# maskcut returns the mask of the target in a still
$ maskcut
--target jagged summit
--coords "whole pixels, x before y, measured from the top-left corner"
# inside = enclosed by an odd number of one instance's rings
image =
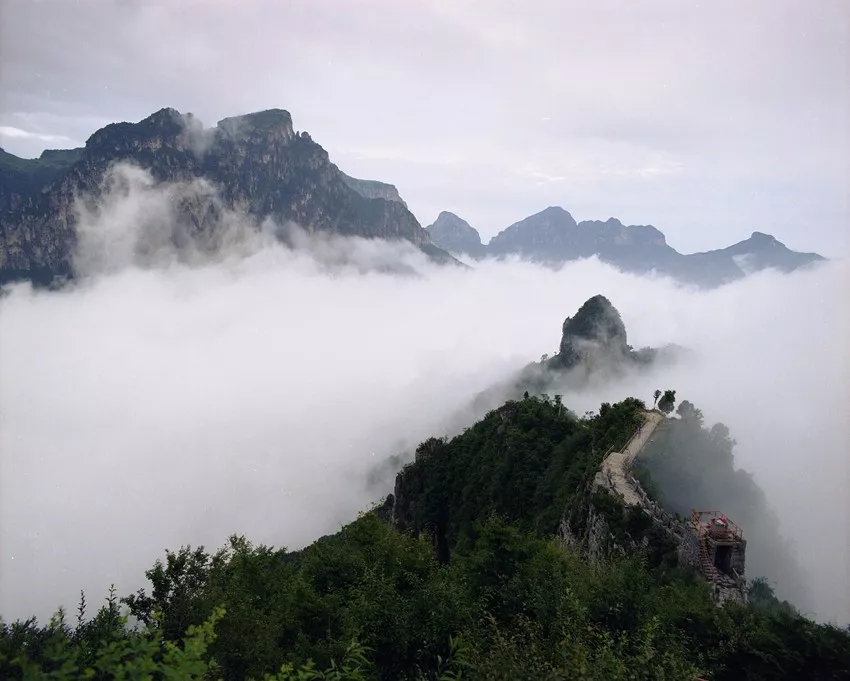
[[[642,274],[650,273],[672,277],[680,282],[703,287],[714,287],[739,279],[753,272],[765,269],[776,269],[786,273],[826,259],[817,254],[792,251],[770,234],[756,231],[747,239],[725,249],[689,254],[679,253],[668,244],[664,233],[652,225],[626,225],[615,217],[577,222],[569,212],[560,206],[550,206],[545,209],[509,226],[493,237],[487,245],[476,246],[467,252],[477,258],[492,257],[499,259],[515,256],[548,266],[559,267],[570,261],[594,257],[627,272]],[[434,242],[450,251],[463,252],[456,230],[429,228]],[[467,233],[478,235],[473,228],[459,217],[448,214],[464,225]]]
[[[438,262],[457,262],[433,244],[430,237],[396,194],[392,196],[382,188],[346,177],[331,161],[326,150],[304,133],[295,134],[290,112],[276,108],[222,119],[215,127],[206,128],[195,116],[164,107],[136,123],[111,123],[90,136],[78,160],[73,154],[60,155],[51,172],[31,179],[24,174],[27,162],[5,153],[0,160],[1,165],[23,169],[7,181],[5,171],[0,180],[0,283],[22,279],[45,285],[75,275],[73,256],[77,242],[76,225],[79,217],[74,205],[77,197],[87,195],[95,204],[104,190],[103,179],[117,163],[131,163],[148,171],[156,182],[189,185],[197,179],[214,188],[216,206],[207,205],[214,199],[210,195],[186,197],[178,210],[192,210],[185,221],[196,232],[212,238],[222,226],[215,221],[223,209],[241,211],[257,226],[267,219],[282,227],[294,222],[311,232],[324,232],[357,237],[408,241]]]
[[[658,348],[645,347],[637,350],[628,345],[626,327],[619,312],[607,297],[598,293],[585,301],[574,315],[566,318],[561,327],[562,333],[557,353],[552,356],[544,355],[540,360],[528,364],[507,380],[478,394],[471,405],[475,413],[485,413],[507,399],[519,399],[527,391],[530,395],[563,394],[584,389],[589,385],[602,385],[610,381],[620,379],[629,372],[638,372],[662,365],[671,365],[687,359],[690,352],[684,348],[671,344]]]
[[[267,143],[278,141],[289,142],[294,136],[292,117],[287,110],[274,109],[221,119],[214,128],[205,128],[201,120],[191,113],[182,113],[173,108],[165,107],[136,123],[116,123],[107,125],[90,136],[86,143],[86,149],[98,151],[129,149],[140,149],[152,144],[156,149],[165,148],[206,152],[217,142],[238,142],[251,141]]]
[[[616,360],[624,358],[629,351],[625,326],[619,313],[609,300],[604,295],[597,295],[584,302],[574,317],[567,317],[563,325],[559,352],[554,359],[558,365],[566,367],[591,360],[598,361],[604,359]]]
[[[569,212],[558,206],[551,206],[512,225],[493,237],[486,248],[486,254],[499,258],[511,255],[518,255],[536,262],[552,265],[559,265],[571,260],[596,256],[605,261],[630,270],[645,272],[660,264],[664,264],[677,253],[667,245],[664,235],[652,225],[625,225],[613,216],[604,221],[587,221],[577,222]]]
[[[85,145],[86,151],[118,152],[140,147],[147,141],[158,138],[161,142],[171,139],[175,139],[187,128],[187,119],[176,110],[172,108],[163,108],[136,123],[123,122],[109,124],[93,133],[87,140]]]
[[[288,141],[294,137],[293,121],[289,112],[281,109],[270,109],[264,111],[226,118],[219,121],[216,127],[218,134],[238,140],[246,138],[260,136],[277,140]]]

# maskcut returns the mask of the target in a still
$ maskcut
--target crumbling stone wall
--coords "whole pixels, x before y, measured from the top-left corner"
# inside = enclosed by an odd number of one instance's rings
[[[678,560],[681,565],[692,567],[702,574],[700,539],[689,521],[673,517],[647,495],[640,483],[630,472],[633,462],[665,419],[658,411],[647,412],[646,421],[636,432],[622,452],[611,452],[604,460],[593,481],[593,489],[602,489],[616,496],[626,505],[638,506],[650,516],[654,525],[675,542]],[[588,500],[583,534],[577,535],[566,516],[562,521],[559,530],[560,539],[567,545],[583,544],[591,562],[596,563],[605,560],[616,550],[622,552],[602,513]],[[746,602],[745,559],[746,541],[742,541],[731,549],[730,562],[732,574],[728,575],[716,570],[704,575],[712,584],[712,595],[718,604],[728,600]],[[710,547],[710,557],[713,564],[715,557],[715,547]]]

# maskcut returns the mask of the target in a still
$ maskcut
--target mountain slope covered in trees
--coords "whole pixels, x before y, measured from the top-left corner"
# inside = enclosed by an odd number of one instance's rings
[[[721,510],[747,531],[746,535],[750,540],[747,552],[747,572],[757,576],[768,576],[777,586],[777,592],[786,597],[793,597],[795,604],[805,611],[809,605],[806,583],[791,546],[779,533],[779,523],[763,491],[748,472],[736,466],[734,453],[735,441],[723,422],[707,426],[701,410],[685,399],[676,410],[677,417],[668,419],[636,462],[637,478],[646,480],[652,495],[669,513],[687,517],[693,508]]]
[[[147,572],[150,588],[122,599],[143,628],[128,629],[114,598],[92,619],[72,625],[68,616],[44,628],[33,622],[4,624],[0,633],[0,677],[78,679],[84,668],[93,668],[93,678],[116,679],[122,666],[149,667],[156,678],[289,679],[694,679],[700,674],[713,679],[840,679],[850,674],[850,633],[839,628],[818,625],[777,604],[763,582],[752,605],[716,607],[701,579],[654,554],[646,524],[611,497],[607,505],[611,526],[631,549],[599,565],[590,565],[579,548],[567,548],[552,535],[560,517],[583,499],[604,452],[626,442],[644,405],[636,398],[601,407],[598,413],[578,419],[556,399],[526,398],[503,405],[453,439],[428,439],[418,448],[416,459],[399,474],[394,495],[341,530],[297,552],[256,545],[238,536],[217,552],[187,547],[168,553]]]

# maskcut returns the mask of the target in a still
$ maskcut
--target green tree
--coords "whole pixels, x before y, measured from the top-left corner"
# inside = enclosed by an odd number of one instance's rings
[[[664,414],[669,414],[674,410],[676,390],[665,390],[661,398],[658,403],[658,407]]]
[[[216,666],[206,655],[208,647],[215,637],[214,628],[224,615],[224,610],[215,609],[209,618],[199,626],[191,626],[177,642],[165,640],[157,616],[151,624],[140,630],[126,628],[127,616],[119,616],[118,625],[102,637],[94,637],[89,633],[71,629],[65,621],[63,611],[59,611],[45,628],[39,632],[42,646],[35,648],[20,640],[17,649],[11,649],[6,639],[10,632],[8,626],[0,624],[0,670],[3,679],[23,679],[27,681],[76,681],[80,679],[95,679],[99,681],[116,681],[128,679],[179,679],[204,681],[215,673]]]
[[[661,390],[657,389],[656,389],[653,394],[654,400],[653,406],[655,407],[656,406],[658,401],[662,394]]]
[[[589,492],[604,454],[623,445],[641,422],[645,404],[636,398],[603,405],[584,419],[561,415],[555,402],[532,397],[504,405],[456,437],[427,439],[398,479],[391,518],[383,504],[298,552],[258,545],[236,535],[215,554],[188,548],[169,553],[149,571],[150,595],[142,591],[125,600],[144,625],[132,630],[118,612],[114,591],[96,616],[87,622],[85,599],[81,599],[76,628],[66,623],[62,612],[45,628],[32,620],[0,625],[0,679],[119,679],[233,681],[426,681],[545,679],[693,679],[700,675],[720,681],[739,679],[846,678],[850,663],[850,632],[813,623],[776,599],[767,581],[752,580],[749,606],[713,604],[706,581],[675,565],[676,548],[645,512],[603,492]],[[704,429],[683,401],[681,418],[668,422],[653,447],[688,452],[686,471],[702,484],[713,467],[730,467],[733,441],[725,426]],[[563,545],[564,532],[581,537],[588,529],[589,508],[604,525],[615,549],[591,563],[580,544]],[[645,457],[660,481],[672,501],[680,486],[668,487],[663,472],[680,459],[662,453]],[[735,489],[750,497],[754,489],[743,479]],[[685,502],[693,501],[694,489],[686,487]]]
[[[687,400],[682,400],[676,410],[676,413],[685,421],[690,421],[702,428],[703,422],[703,414],[700,409],[696,408],[694,404]]]

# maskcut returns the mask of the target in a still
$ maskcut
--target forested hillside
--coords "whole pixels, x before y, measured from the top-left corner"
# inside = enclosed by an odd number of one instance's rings
[[[768,576],[778,586],[777,591],[785,597],[792,598],[795,604],[805,612],[810,606],[805,580],[792,546],[781,536],[779,523],[763,491],[748,472],[736,466],[733,450],[736,443],[724,423],[705,426],[702,411],[687,400],[683,400],[676,410],[678,418],[668,419],[656,438],[649,445],[637,463],[637,475],[646,481],[650,492],[670,513],[688,516],[693,508],[722,510],[745,530],[750,542],[747,553],[747,571],[752,576]]]
[[[430,439],[420,445],[415,458],[398,476],[395,495],[332,535],[296,552],[253,544],[238,536],[217,552],[184,547],[158,560],[147,573],[150,588],[117,601],[114,595],[94,618],[62,614],[46,627],[32,622],[4,624],[0,638],[0,679],[152,678],[209,679],[614,679],[850,679],[850,632],[814,623],[778,606],[767,585],[759,581],[750,606],[713,604],[705,583],[689,571],[650,557],[652,541],[640,543],[647,527],[612,498],[606,500],[607,513],[625,545],[638,547],[597,565],[589,562],[580,547],[567,548],[554,535],[562,516],[588,497],[592,477],[606,451],[623,445],[633,431],[644,403],[635,399],[601,407],[598,413],[579,419],[555,399],[530,397],[505,404],[452,440]],[[138,625],[132,628],[120,614],[123,606]]]

